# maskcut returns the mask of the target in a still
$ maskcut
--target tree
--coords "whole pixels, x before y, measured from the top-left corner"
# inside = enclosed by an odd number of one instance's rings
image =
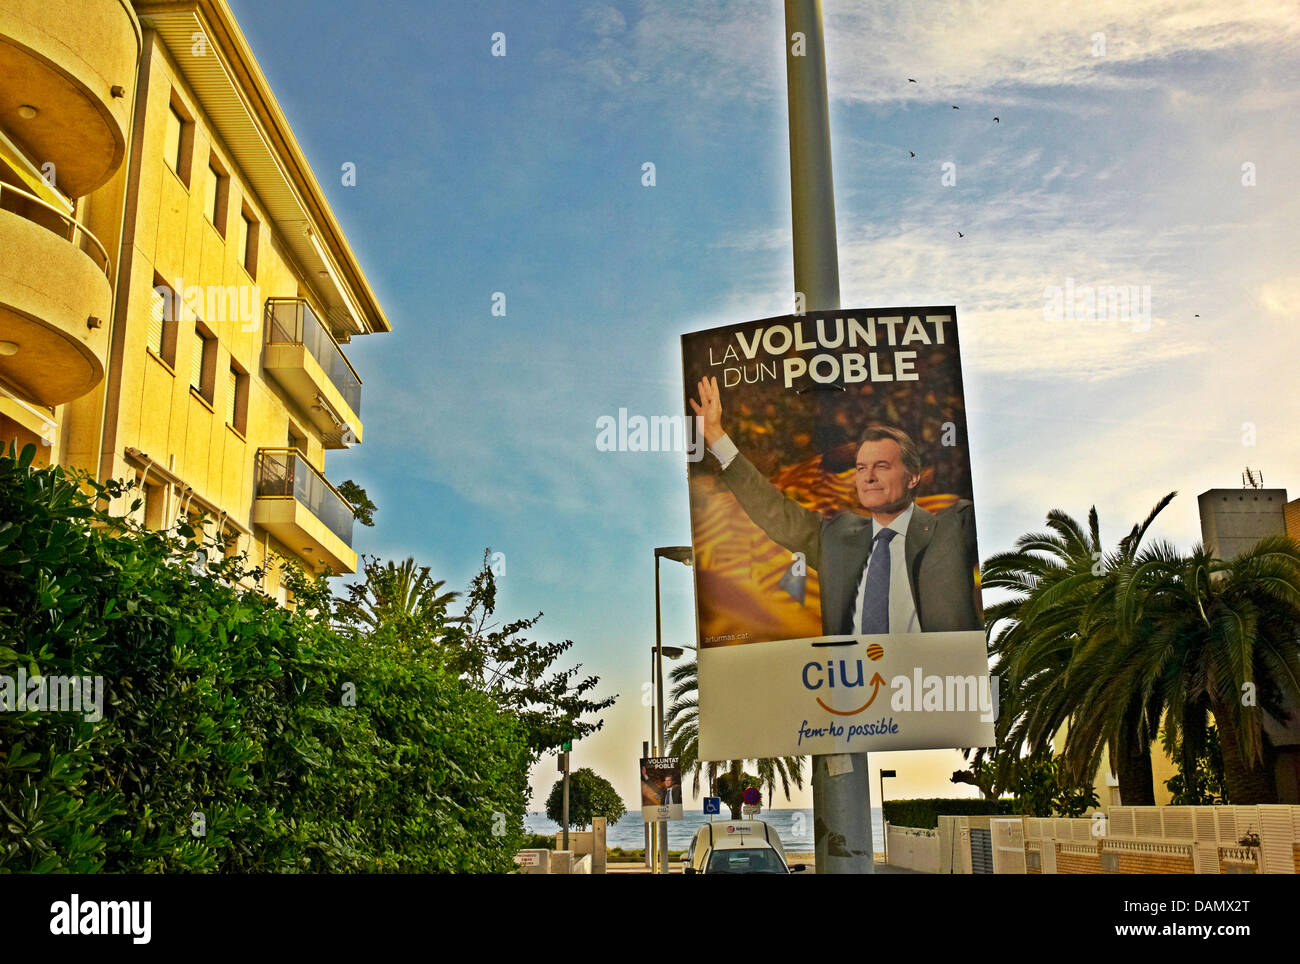
[[[1205,745],[1195,757],[1193,769],[1187,771],[1180,741],[1173,739],[1167,728],[1162,731],[1166,752],[1172,760],[1179,761],[1180,771],[1166,781],[1166,788],[1171,792],[1171,805],[1216,805],[1229,803],[1224,790],[1224,770],[1223,757],[1216,728],[1212,725],[1206,728]]]
[[[569,827],[585,830],[594,817],[604,817],[610,825],[617,823],[627,812],[624,802],[610,783],[590,769],[585,767],[569,774]],[[554,784],[546,804],[546,815],[554,822],[562,825],[562,807],[563,777]]]
[[[582,738],[599,729],[603,721],[587,718],[613,705],[615,696],[592,700],[588,694],[599,684],[599,676],[578,677],[582,665],[561,671],[551,669],[558,658],[574,645],[571,640],[548,644],[527,640],[521,634],[537,625],[543,613],[500,626],[495,622],[496,588],[490,549],[485,551],[482,569],[474,576],[461,613],[450,613],[450,606],[462,597],[460,592],[443,591],[444,581],[432,579],[428,566],[418,566],[412,557],[399,564],[364,556],[364,581],[347,586],[347,598],[336,602],[335,615],[341,627],[359,640],[382,637],[411,652],[428,652],[469,685],[487,694],[523,724],[535,758],[569,740]]]
[[[717,761],[700,761],[698,757],[698,659],[692,659],[673,668],[671,676],[674,685],[670,693],[671,704],[665,716],[665,737],[670,754],[678,757],[682,770],[692,773],[694,793],[698,794],[702,770],[707,774],[711,787],[717,787],[722,768]],[[741,778],[746,764],[752,764],[759,774],[751,779],[752,785],[766,789],[769,808],[778,785],[789,801],[791,783],[797,788],[803,787],[803,757],[786,757],[728,761],[725,768],[729,772],[733,783]],[[741,817],[740,802],[732,805],[732,817],[737,820]]]
[[[463,616],[449,616],[448,608],[461,594],[453,591],[442,592],[445,581],[432,579],[428,566],[418,566],[411,556],[398,565],[391,561],[382,564],[375,556],[362,556],[364,581],[347,585],[347,598],[337,602],[334,613],[341,624],[364,636],[385,635],[401,646],[412,649],[436,646],[442,639],[448,627],[463,620]]]
[[[213,565],[202,564],[194,550],[203,535],[187,525],[159,533],[101,507],[132,498],[134,483],[101,483],[60,467],[33,467],[34,445],[17,457],[0,457],[0,675],[90,676],[93,708],[63,706],[71,712],[0,712],[0,871],[93,873],[224,872],[509,872],[522,835],[530,757],[523,726],[492,697],[465,684],[430,654],[400,648],[382,634],[355,639],[327,623],[332,600],[328,584],[291,566],[283,575],[298,604],[291,610],[240,584],[247,560],[206,544]]]
[[[1264,729],[1264,713],[1285,720],[1285,704],[1300,699],[1300,543],[1285,536],[1267,537],[1229,562],[1212,558],[1198,544],[1186,558],[1168,554],[1155,555],[1147,562],[1145,606],[1157,626],[1142,649],[1130,657],[1140,674],[1159,689],[1169,710],[1163,721],[1170,739],[1181,743],[1183,774],[1195,772],[1197,758],[1208,751],[1211,716],[1216,729],[1223,759],[1224,791],[1234,805],[1277,802],[1273,747]]]
[[[990,658],[1003,680],[1004,704],[997,723],[998,745],[997,784],[1008,787],[1022,754],[1043,753],[1063,724],[1069,724],[1060,761],[1071,782],[1089,781],[1108,745],[1125,802],[1155,804],[1149,746],[1157,734],[1159,696],[1148,690],[1112,688],[1100,694],[1109,700],[1106,713],[1083,709],[1112,681],[1099,666],[1081,669],[1083,661],[1115,657],[1123,647],[1118,635],[1123,614],[1116,607],[1128,599],[1121,591],[1131,580],[1140,543],[1151,524],[1177,493],[1169,493],[1155,505],[1144,521],[1134,526],[1113,554],[1103,552],[1095,506],[1089,513],[1087,530],[1066,513],[1053,509],[1046,518],[1050,532],[1022,535],[1013,550],[991,556],[982,567],[982,587],[1011,591],[1012,597],[986,608]]]
[[[369,498],[365,489],[352,480],[346,480],[337,486],[340,495],[352,506],[355,519],[364,526],[374,527],[373,515],[378,511],[376,505]]]
[[[1064,773],[1058,758],[1046,751],[1017,760],[1014,792],[1019,812],[1024,815],[1044,817],[1056,815],[1070,817],[1083,816],[1089,809],[1097,807],[1100,802],[1092,783],[1082,784],[1071,781]]]
[[[565,670],[552,670],[553,663],[573,646],[573,640],[538,644],[521,636],[536,625],[544,614],[499,625],[492,621],[496,606],[496,581],[490,561],[491,549],[484,551],[483,565],[471,583],[464,613],[446,626],[441,637],[442,652],[449,668],[478,689],[490,694],[502,709],[517,718],[525,728],[535,757],[559,747],[563,742],[584,738],[602,727],[604,720],[587,718],[613,706],[617,696],[594,699],[590,695],[600,682],[597,676],[580,677],[581,663]]]
[[[730,809],[732,819],[742,819],[743,791],[750,786],[759,786],[760,778],[744,771],[740,767],[741,761],[732,761],[731,768],[717,777],[716,783],[717,795]]]

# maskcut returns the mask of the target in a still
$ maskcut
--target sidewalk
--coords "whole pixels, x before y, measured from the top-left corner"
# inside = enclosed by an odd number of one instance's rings
[[[606,874],[649,874],[650,870],[642,862],[628,863],[611,863],[606,866]],[[873,870],[875,874],[922,874],[926,872],[903,867],[885,864],[882,860],[876,858]],[[804,863],[806,868],[800,875],[815,875],[813,854],[790,854],[789,864]],[[679,862],[669,862],[669,874],[683,874],[683,865]]]

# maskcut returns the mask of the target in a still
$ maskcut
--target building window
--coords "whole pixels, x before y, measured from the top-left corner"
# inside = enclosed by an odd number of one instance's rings
[[[246,436],[249,376],[239,368],[238,364],[232,359],[227,375],[227,420],[229,425],[242,436]]]
[[[259,235],[259,224],[248,209],[244,208],[241,212],[238,226],[237,245],[237,255],[240,263],[251,277],[256,277],[256,271]]]
[[[209,162],[207,179],[205,187],[205,214],[209,221],[224,239],[226,232],[227,214],[230,178],[219,165],[214,156]]]
[[[195,337],[192,350],[190,379],[191,389],[199,394],[209,405],[213,405],[214,395],[217,347],[217,339],[201,322],[196,320]]]
[[[185,185],[189,187],[191,162],[193,150],[194,128],[193,118],[186,112],[178,97],[173,92],[165,123],[164,159]]]
[[[176,353],[176,331],[177,297],[173,289],[164,282],[160,276],[155,275],[153,289],[151,293],[149,324],[147,339],[147,348],[170,368],[174,369]]]
[[[162,528],[165,515],[165,502],[168,492],[167,487],[148,482],[146,473],[143,482],[139,489],[139,497],[142,503],[137,518],[147,528],[156,531]]]
[[[228,527],[222,532],[223,555],[226,560],[230,560],[238,555],[240,551],[240,537],[238,531]]]

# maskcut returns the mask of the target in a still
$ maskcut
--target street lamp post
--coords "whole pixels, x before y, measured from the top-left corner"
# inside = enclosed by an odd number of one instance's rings
[[[652,825],[647,822],[643,824],[645,837],[644,849],[643,853],[645,868],[653,870],[653,858],[651,834]],[[651,756],[651,742],[647,741],[643,741],[642,757],[647,758]],[[653,728],[653,707],[651,707],[652,723]]]
[[[882,769],[880,772],[880,782],[881,788],[880,797],[882,813],[882,836],[884,847],[884,853],[885,863],[888,864],[888,823],[883,816],[884,799],[883,786],[883,780],[886,778],[895,778],[897,775],[896,770],[891,769],[889,770]]]
[[[658,755],[664,756],[666,739],[664,723],[663,698],[663,674],[662,659],[664,651],[662,638],[661,596],[659,562],[661,558],[666,558],[689,566],[693,564],[693,549],[689,546],[656,547],[654,551],[656,636],[655,647],[656,700]],[[658,821],[660,866],[662,873],[668,874],[668,854],[667,821]],[[676,654],[673,658],[681,655],[681,650],[675,650]]]

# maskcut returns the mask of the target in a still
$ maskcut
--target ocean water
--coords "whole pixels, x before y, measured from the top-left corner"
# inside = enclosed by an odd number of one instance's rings
[[[765,809],[757,816],[778,831],[786,852],[812,852],[814,847],[813,834],[813,811],[809,809]],[[628,849],[641,849],[645,843],[644,823],[638,810],[627,814],[607,830],[607,846]],[[685,809],[682,821],[667,821],[669,849],[685,850],[696,830],[709,819],[698,810]],[[554,834],[561,828],[542,813],[530,813],[525,816],[525,827],[531,833]],[[872,827],[875,852],[883,852],[883,817],[879,808],[872,807]]]

